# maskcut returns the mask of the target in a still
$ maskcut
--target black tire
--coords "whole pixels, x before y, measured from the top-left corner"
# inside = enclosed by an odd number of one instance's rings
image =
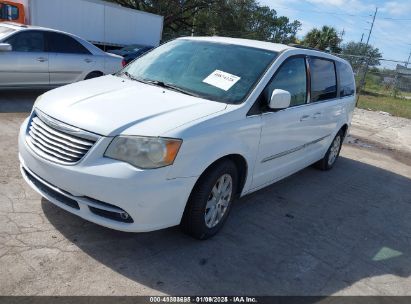
[[[208,239],[217,233],[223,226],[228,216],[231,209],[232,203],[236,196],[238,184],[238,171],[234,163],[230,160],[226,159],[217,163],[206,171],[199,179],[193,189],[186,206],[183,216],[182,221],[180,225],[184,232],[193,237],[202,240]],[[232,189],[230,198],[226,204],[228,204],[221,218],[214,227],[209,227],[206,221],[206,206],[211,197],[213,197],[212,190],[222,178],[227,177],[228,174],[231,177]],[[212,212],[209,208],[207,212]]]
[[[343,131],[339,131],[335,137],[325,155],[321,160],[314,164],[316,165],[314,166],[321,170],[326,171],[327,171],[333,168],[333,167],[337,161],[341,150],[344,139],[344,135]],[[336,153],[335,157],[333,161],[331,161],[333,150],[333,149],[337,148],[335,146],[339,141],[339,145],[338,150],[334,150]]]
[[[99,72],[92,72],[88,74],[85,78],[85,80],[87,80],[100,77],[103,76],[103,73]]]

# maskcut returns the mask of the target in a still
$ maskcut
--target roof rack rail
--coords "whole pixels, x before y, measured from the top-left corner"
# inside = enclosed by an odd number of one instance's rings
[[[298,44],[287,44],[291,47],[303,49],[311,50],[327,53],[328,53],[330,52],[322,50],[315,48],[309,47]]]

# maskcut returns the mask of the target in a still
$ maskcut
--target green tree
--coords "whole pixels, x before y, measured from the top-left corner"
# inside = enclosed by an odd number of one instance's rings
[[[343,57],[350,62],[354,70],[358,69],[368,61],[368,65],[372,67],[379,66],[382,55],[379,50],[379,49],[374,47],[370,45],[367,46],[365,43],[357,42],[352,41],[344,45],[342,51],[342,57]]]
[[[339,53],[341,51],[340,44],[342,40],[339,36],[335,28],[327,26],[324,26],[320,29],[314,28],[305,36],[303,41],[303,45],[325,51],[328,50],[335,53]]]

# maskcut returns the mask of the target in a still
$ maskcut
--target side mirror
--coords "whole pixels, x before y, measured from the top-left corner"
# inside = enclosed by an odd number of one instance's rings
[[[6,43],[0,43],[0,52],[5,52],[12,51],[12,46],[10,44]]]
[[[279,89],[275,89],[272,94],[271,99],[269,103],[269,108],[275,110],[279,110],[284,109],[289,107],[291,102],[291,94],[287,91]]]

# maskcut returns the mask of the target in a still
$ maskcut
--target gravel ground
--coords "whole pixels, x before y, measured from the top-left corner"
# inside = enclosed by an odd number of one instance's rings
[[[353,116],[351,135],[348,139],[348,143],[369,149],[381,152],[398,159],[410,165],[411,165],[411,120],[404,118],[390,116],[388,113],[382,112],[374,112],[360,109],[356,109],[354,117]]]
[[[322,172],[308,168],[276,184],[244,198],[236,202],[225,228],[213,239],[201,243],[184,235],[176,227],[152,233],[136,234],[117,232],[89,223],[58,208],[40,197],[25,184],[19,173],[17,154],[17,129],[27,113],[10,113],[28,110],[31,98],[11,102],[3,95],[0,99],[0,145],[2,152],[0,160],[0,295],[154,295],[161,294],[184,295],[236,294],[259,295],[411,295],[411,156],[411,121],[362,110],[356,111],[350,136],[342,150],[342,156],[332,171]]]

